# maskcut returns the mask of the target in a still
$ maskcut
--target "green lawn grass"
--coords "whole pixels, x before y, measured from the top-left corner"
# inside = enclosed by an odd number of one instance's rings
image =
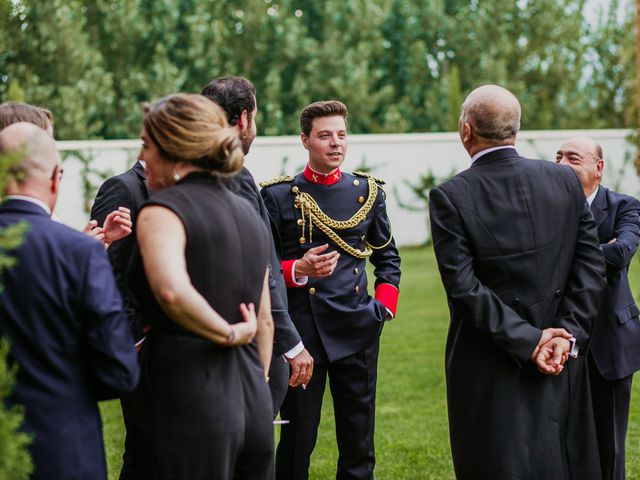
[[[402,279],[398,317],[386,325],[382,335],[378,383],[376,434],[375,440],[377,457],[376,476],[377,480],[445,480],[454,478],[449,446],[444,375],[444,348],[448,324],[448,310],[432,250],[428,248],[402,249]],[[337,454],[332,404],[327,388],[317,446],[312,458],[310,477],[315,480],[328,480],[335,477]],[[117,479],[120,467],[124,433],[119,403],[112,401],[101,404],[104,427],[105,444],[110,479]],[[627,479],[640,479],[640,387],[636,384],[634,388],[627,445]],[[631,277],[634,292],[640,292],[640,281],[637,277],[638,266],[634,261]]]

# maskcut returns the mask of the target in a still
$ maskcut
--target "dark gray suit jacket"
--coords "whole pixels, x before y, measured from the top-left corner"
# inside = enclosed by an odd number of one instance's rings
[[[446,377],[452,454],[457,478],[563,479],[571,471],[572,478],[599,479],[600,475],[593,423],[584,418],[579,425],[568,421],[575,407],[569,401],[574,386],[579,383],[585,398],[589,399],[588,382],[575,382],[572,371],[556,376],[542,375],[529,359],[546,327],[563,327],[574,335],[583,355],[587,349],[592,326],[599,308],[605,269],[594,221],[575,173],[568,167],[544,161],[524,159],[511,148],[487,153],[449,181],[430,191],[430,210],[434,249],[449,304],[451,319],[446,348]],[[586,379],[586,369],[579,372]]]
[[[274,348],[273,353],[274,357],[278,357],[289,351],[299,343],[301,339],[291,319],[288,310],[286,286],[281,271],[281,261],[275,249],[275,245],[271,237],[271,242],[269,263],[270,267],[269,284],[270,289],[272,314],[274,322]],[[270,233],[271,231],[271,221],[267,210],[252,175],[244,166],[242,170],[236,178],[239,195],[248,200],[264,221]]]
[[[128,289],[125,272],[136,246],[135,223],[141,206],[149,197],[149,191],[146,185],[143,166],[137,161],[134,166],[123,173],[108,179],[100,187],[91,210],[91,218],[98,221],[98,225],[102,226],[107,215],[121,206],[130,208],[134,228],[130,235],[110,245],[108,252],[109,258],[112,265],[118,286],[123,297],[125,307],[135,339],[139,340],[142,336],[142,322],[134,299]]]

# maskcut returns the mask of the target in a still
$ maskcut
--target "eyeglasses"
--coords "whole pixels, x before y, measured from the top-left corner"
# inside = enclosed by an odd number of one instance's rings
[[[53,181],[56,177],[56,174],[59,174],[59,180],[61,180],[63,176],[64,170],[61,165],[59,165],[59,164],[55,166],[50,179]]]

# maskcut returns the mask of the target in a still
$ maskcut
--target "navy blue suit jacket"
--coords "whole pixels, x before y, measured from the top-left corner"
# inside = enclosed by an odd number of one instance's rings
[[[638,247],[640,239],[640,201],[632,197],[611,191],[601,186],[592,203],[591,209],[598,228],[598,234],[606,263],[607,284],[604,297],[592,335],[591,352],[596,365],[601,375],[608,380],[617,380],[625,377],[640,369],[640,323],[638,319],[639,312],[633,298],[628,279],[628,267]],[[615,237],[615,243],[607,243]]]
[[[42,207],[23,200],[9,200],[0,206],[0,229],[24,220],[30,227],[21,246],[9,254],[17,260],[17,264],[3,272],[1,282],[4,288],[0,296],[0,335],[8,338],[11,344],[9,361],[18,365],[17,383],[8,403],[25,405],[25,430],[35,435],[30,449],[35,465],[35,479],[51,480],[62,479],[106,479],[106,473],[100,415],[96,401],[116,397],[133,389],[138,381],[139,371],[133,340],[109,263],[101,244],[88,236],[51,220]]]

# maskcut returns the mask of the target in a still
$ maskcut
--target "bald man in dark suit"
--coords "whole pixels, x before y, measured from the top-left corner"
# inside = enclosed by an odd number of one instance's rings
[[[556,153],[556,162],[570,166],[577,173],[598,229],[598,236],[605,258],[607,284],[604,297],[594,326],[589,354],[589,369],[594,412],[598,436],[598,445],[603,476],[604,480],[625,480],[625,447],[631,392],[632,374],[640,369],[640,323],[638,319],[638,309],[633,298],[628,278],[628,269],[640,241],[640,203],[636,198],[615,192],[601,185],[604,166],[602,148],[593,139],[586,137],[574,137],[567,140]]]
[[[571,169],[548,162],[523,158],[514,147],[520,126],[520,105],[514,94],[499,86],[485,85],[471,92],[463,104],[460,120],[460,138],[472,161],[470,167],[430,192],[430,211],[434,248],[452,317],[446,347],[446,378],[451,447],[457,479],[600,480],[595,428],[589,406],[588,375],[585,356],[604,285],[604,262],[593,217],[584,201],[581,184]]]
[[[28,227],[22,244],[9,254],[16,259],[16,264],[3,272],[1,283],[4,288],[0,296],[0,335],[9,339],[11,346],[9,361],[19,366],[16,386],[8,402],[25,406],[25,430],[34,435],[30,450],[35,465],[34,480],[64,480],[74,478],[102,480],[107,478],[98,401],[117,397],[132,390],[137,384],[139,372],[133,340],[110,266],[100,242],[50,219],[59,191],[62,170],[54,140],[43,130],[33,124],[16,123],[0,131],[0,153],[15,152],[21,159],[14,169],[17,175],[8,181],[3,203],[0,207],[0,229],[23,222]]]

